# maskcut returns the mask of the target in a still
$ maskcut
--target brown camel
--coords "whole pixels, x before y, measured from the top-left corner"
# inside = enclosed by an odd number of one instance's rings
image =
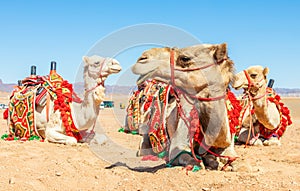
[[[276,132],[280,130],[284,132],[286,128],[282,129],[282,124],[281,119],[287,115],[288,123],[292,123],[291,122],[289,114],[283,116],[279,108],[285,108],[282,102],[282,106],[276,103],[270,99],[270,95],[275,94],[271,88],[267,88],[267,74],[269,73],[269,69],[267,67],[257,66],[251,66],[245,70],[236,74],[234,83],[232,85],[235,89],[239,89],[243,88],[245,90],[244,99],[246,99],[242,101],[249,103],[248,105],[250,109],[254,108],[254,114],[250,115],[249,109],[245,109],[242,120],[242,126],[240,132],[238,136],[238,140],[245,143],[250,140],[249,144],[260,145],[280,145],[280,138],[282,134]],[[262,130],[272,132],[273,136],[270,137],[260,136],[264,139],[257,139],[258,137],[257,135],[262,134]],[[253,129],[253,133],[249,131],[249,127]]]
[[[171,84],[175,88],[178,93],[183,112],[188,115],[195,105],[202,127],[201,132],[205,140],[202,145],[190,145],[190,134],[188,125],[185,120],[177,115],[178,111],[174,98],[170,100],[167,112],[169,115],[166,120],[168,134],[170,138],[169,159],[171,161],[176,158],[173,162],[174,165],[181,165],[186,166],[199,164],[196,159],[187,154],[179,155],[183,151],[190,151],[195,149],[198,154],[207,154],[207,158],[204,157],[204,163],[209,163],[212,157],[211,153],[206,153],[207,148],[203,145],[211,146],[211,151],[220,153],[226,150],[226,155],[236,156],[233,146],[233,141],[230,131],[228,120],[226,107],[224,99],[228,85],[233,78],[234,64],[228,57],[226,44],[215,45],[208,44],[198,45],[180,49],[162,48],[154,48],[144,52],[137,62],[132,67],[132,71],[136,74],[141,75],[137,83],[140,84],[148,79],[153,79]],[[149,141],[145,134],[139,153],[141,155],[152,154],[146,151],[149,146]],[[218,165],[214,164],[210,167],[216,169]],[[142,132],[148,132],[144,128]]]

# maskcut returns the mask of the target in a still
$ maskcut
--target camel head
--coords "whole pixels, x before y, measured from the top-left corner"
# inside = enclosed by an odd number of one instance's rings
[[[146,51],[142,53],[142,55],[138,58],[137,63],[133,65],[131,69],[134,74],[137,74],[141,76],[138,80],[137,84],[141,83],[146,80],[154,76],[158,79],[157,72],[160,72],[160,70],[155,70],[159,67],[164,66],[168,69],[168,63],[170,59],[170,54],[171,48],[167,47],[163,47],[165,48],[153,48]],[[174,50],[177,54],[178,49]],[[163,81],[165,80],[163,79],[159,79]]]
[[[237,89],[241,89],[242,87],[245,91],[249,91],[249,94],[250,92],[252,96],[255,96],[260,93],[264,93],[266,91],[267,81],[267,75],[269,72],[269,70],[266,66],[265,68],[261,66],[257,65],[258,66],[252,66],[243,71],[242,71],[235,75],[235,79],[233,83],[232,84],[233,88]],[[250,86],[249,84],[250,82]]]
[[[170,83],[171,81],[170,56],[170,52],[174,51],[175,70],[174,74],[176,86],[180,87],[190,93],[198,93],[208,87],[215,89],[217,91],[225,91],[228,85],[233,80],[234,64],[228,57],[226,44],[215,45],[203,44],[180,49],[175,48],[173,49],[167,47],[163,48],[153,48],[144,52],[134,65],[131,67],[133,73],[140,75],[138,82],[138,84],[146,80],[151,78]],[[202,69],[197,69],[208,65],[209,63],[213,66]],[[192,69],[189,71],[183,71],[183,70]],[[208,95],[203,95],[207,97]]]
[[[86,71],[89,73],[89,76],[95,79],[99,78],[99,76],[105,77],[105,78],[111,74],[118,73],[120,72],[122,68],[117,60],[110,58],[105,58],[95,55],[94,55],[90,57],[86,56],[83,57],[83,60],[85,64],[84,66]]]
[[[109,75],[111,74],[115,74],[120,72],[122,68],[117,60],[110,58],[105,58],[95,55],[89,57],[87,56],[83,56],[84,66],[84,75],[85,87],[86,91],[93,90],[94,101],[95,100],[98,106],[104,99],[105,93],[104,82]]]
[[[176,86],[188,94],[204,98],[217,97],[225,94],[227,88],[234,76],[234,64],[228,57],[226,44],[218,44],[214,45],[210,44],[202,44],[180,49],[160,48],[151,49],[143,53],[142,55],[132,67],[133,73],[140,75],[138,82],[138,84],[147,79],[154,79],[163,81],[168,83],[172,83],[170,61],[171,51],[174,51],[174,81]],[[224,148],[230,144],[230,137],[229,126],[225,104],[223,99],[218,101],[206,102],[200,102],[200,116],[205,133],[205,139],[207,144]]]

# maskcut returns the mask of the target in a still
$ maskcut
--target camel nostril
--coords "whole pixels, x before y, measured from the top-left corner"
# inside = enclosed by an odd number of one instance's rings
[[[138,60],[137,62],[145,61],[147,58],[147,56],[141,56]]]

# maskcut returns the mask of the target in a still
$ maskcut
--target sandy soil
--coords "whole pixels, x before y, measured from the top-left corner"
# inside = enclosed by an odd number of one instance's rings
[[[294,124],[288,128],[282,140],[282,146],[244,148],[244,146],[235,146],[240,157],[238,160],[239,172],[226,172],[201,170],[195,173],[191,172],[187,174],[181,167],[165,168],[163,161],[143,161],[135,155],[140,137],[117,132],[123,122],[124,116],[124,110],[119,109],[119,103],[126,103],[127,96],[113,96],[116,105],[115,109],[102,109],[95,130],[106,134],[108,141],[104,144],[80,144],[72,146],[42,142],[12,142],[0,141],[0,190],[202,190],[206,191],[213,190],[300,190],[300,98],[285,98],[285,103],[291,110]],[[7,129],[6,122],[1,119],[0,134],[5,133]],[[7,102],[7,95],[2,95],[0,103]],[[1,117],[3,111],[0,110]]]

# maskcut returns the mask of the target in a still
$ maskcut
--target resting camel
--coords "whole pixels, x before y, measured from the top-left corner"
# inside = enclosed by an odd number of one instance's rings
[[[190,166],[199,165],[199,161],[187,153],[180,154],[184,151],[193,151],[194,149],[197,154],[206,155],[203,162],[210,166],[209,168],[216,169],[218,166],[214,156],[210,153],[212,151],[217,156],[226,150],[226,155],[236,156],[233,146],[233,140],[230,131],[225,102],[225,98],[226,90],[233,77],[234,65],[232,61],[228,58],[226,44],[213,45],[209,44],[203,44],[180,49],[162,48],[154,48],[144,52],[142,55],[132,67],[133,73],[140,75],[137,84],[140,84],[148,79],[153,79],[167,83],[172,85],[178,94],[183,113],[187,116],[195,107],[202,126],[201,132],[204,138],[199,146],[195,143],[191,146],[191,134],[188,123],[181,117],[178,116],[178,108],[174,99],[169,101],[169,105],[166,112],[168,113],[166,121],[167,129],[167,133],[170,138],[168,160],[172,161],[173,165],[177,165]],[[147,136],[148,127],[143,126],[142,133],[145,133],[140,148],[139,155],[144,155],[151,154],[149,140]],[[208,164],[212,160],[213,164]]]
[[[290,118],[288,109],[282,105],[276,103],[272,97],[272,95],[276,95],[272,89],[267,87],[267,75],[269,71],[268,67],[256,66],[251,66],[245,70],[236,74],[234,83],[232,85],[235,89],[239,89],[243,88],[245,90],[242,102],[246,103],[244,111],[241,121],[242,121],[242,126],[238,136],[238,141],[245,143],[249,142],[250,144],[259,145],[280,145],[280,138],[285,130],[287,125],[291,124],[291,120]],[[281,119],[286,117],[287,121],[284,124]],[[254,113],[253,115],[250,115],[250,110],[253,109]],[[277,99],[281,98],[277,95]],[[283,108],[282,112],[280,108]],[[258,139],[259,136],[262,139]]]
[[[76,127],[80,131],[78,132],[87,130],[93,126],[98,116],[100,103],[104,100],[105,92],[104,82],[109,75],[117,73],[121,71],[121,67],[118,61],[114,59],[109,58],[105,58],[95,55],[90,57],[86,56],[83,57],[84,67],[83,78],[84,76],[84,98],[81,103],[72,102],[71,107],[71,114]],[[77,139],[72,136],[65,135],[65,131],[66,131],[61,119],[59,110],[53,113],[54,104],[52,99],[50,102],[50,116],[49,121],[47,121],[46,112],[46,106],[37,106],[35,114],[36,120],[36,127],[40,134],[44,136],[45,140],[56,143],[73,144],[77,144]]]

